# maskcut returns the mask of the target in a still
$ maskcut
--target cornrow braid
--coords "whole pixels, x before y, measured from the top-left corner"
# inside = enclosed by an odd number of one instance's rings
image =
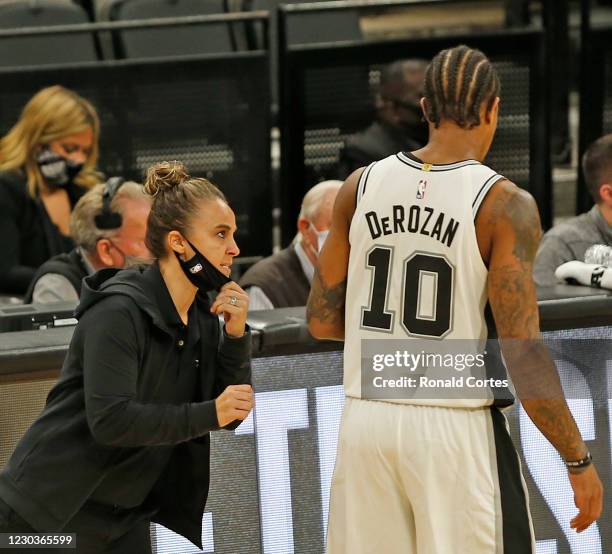
[[[440,53],[437,65],[437,71],[433,72],[433,80],[436,86],[437,94],[439,98],[444,99],[445,97],[445,93],[443,83],[443,70],[444,66],[443,61],[446,57],[446,56],[443,57]],[[436,105],[436,110],[439,118],[444,116],[440,109],[444,107],[444,100]]]
[[[468,51],[465,67],[461,84],[459,98],[456,102],[460,105],[468,105],[471,101],[470,93],[472,92],[470,87],[471,83],[471,79],[475,72],[477,66],[480,61],[477,57],[472,55],[472,51]],[[470,78],[466,78],[466,76],[470,76]]]
[[[479,50],[460,45],[440,52],[435,56],[427,68],[424,86],[424,95],[426,99],[427,116],[437,129],[442,120],[451,120],[461,127],[469,129],[480,125],[480,112],[482,104],[486,103],[487,111],[491,107],[500,90],[500,83],[496,70],[488,58]]]
[[[431,69],[431,63],[426,70],[424,85],[424,95],[425,91],[429,91],[429,97],[433,97],[437,95],[437,89],[434,78],[434,73]],[[439,121],[440,115],[438,112],[438,106],[436,103],[428,102],[426,106],[427,106],[427,116],[430,121]]]
[[[456,99],[457,91],[461,91],[458,85],[459,78],[459,71],[461,66],[462,54],[459,50],[450,50],[446,72],[448,76],[449,87],[444,97],[448,100]]]

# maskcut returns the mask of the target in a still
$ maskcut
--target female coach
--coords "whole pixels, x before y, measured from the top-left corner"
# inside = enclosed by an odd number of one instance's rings
[[[233,257],[240,253],[233,237],[236,227],[235,218],[222,193],[205,179],[190,178],[180,162],[162,163],[150,168],[144,188],[153,198],[147,233],[147,245],[157,262],[145,268],[102,271],[85,280],[77,316],[79,320],[58,383],[52,388],[43,412],[22,438],[0,477],[0,532],[76,532],[77,553],[150,553],[149,521],[156,521],[177,532],[201,547],[201,523],[208,490],[209,466],[209,431],[224,427],[234,428],[248,416],[254,402],[250,383],[250,336],[246,326],[248,295],[228,277]],[[205,292],[221,289],[211,305]],[[219,315],[223,315],[225,326],[220,330]]]

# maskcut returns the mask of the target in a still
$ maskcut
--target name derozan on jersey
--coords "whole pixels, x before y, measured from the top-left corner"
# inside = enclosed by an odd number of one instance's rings
[[[366,212],[365,216],[372,239],[376,239],[383,235],[402,233],[416,233],[433,238],[450,247],[458,230],[460,223],[442,212],[436,214],[436,210],[427,206],[411,205],[406,215],[406,208],[402,205],[392,205],[392,215],[382,216],[373,211]]]

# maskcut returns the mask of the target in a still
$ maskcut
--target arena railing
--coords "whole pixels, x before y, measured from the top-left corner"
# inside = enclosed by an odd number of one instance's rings
[[[267,33],[268,12],[263,10],[258,11],[238,12],[219,14],[156,18],[136,19],[121,21],[55,25],[28,27],[13,29],[0,29],[0,38],[10,38],[49,35],[61,35],[91,33],[126,30],[189,26],[222,23],[232,23],[252,21],[258,21],[262,22],[264,33]],[[266,39],[263,44],[268,44]]]
[[[146,168],[156,162],[169,159],[183,161],[192,175],[206,177],[221,187],[236,212],[238,228],[237,241],[244,256],[269,255],[272,250],[272,188],[270,182],[270,94],[268,49],[263,45],[257,50],[156,58],[109,60],[88,63],[0,68],[0,135],[5,134],[16,121],[21,110],[31,96],[45,86],[60,84],[74,90],[94,103],[101,117],[101,127],[99,167],[107,176],[118,175],[141,182]],[[259,12],[48,27],[0,31],[0,41],[5,38],[180,26],[225,22],[259,22],[265,30],[268,24],[267,12]]]
[[[254,413],[234,432],[212,432],[211,489],[203,522],[204,552],[264,554],[298,552],[323,553],[330,480],[333,469],[340,416],[344,398],[342,387],[342,342],[315,342],[307,332],[304,307],[252,313],[249,319],[253,335],[253,376],[256,399]],[[611,483],[612,361],[612,294],[601,290],[578,287],[562,286],[538,290],[540,314],[545,341],[551,346],[569,404],[595,460],[603,483]],[[605,516],[586,532],[577,535],[568,525],[576,511],[562,461],[538,431],[518,403],[506,411],[514,443],[521,454],[539,551],[603,553],[612,551],[612,524]],[[74,328],[54,329],[0,334],[0,468],[23,433],[42,408],[47,394],[56,379]],[[195,547],[162,527],[153,524],[151,533],[154,553],[198,553]],[[606,486],[604,507],[612,503],[612,491]]]
[[[397,59],[415,57],[429,59],[441,49],[463,43],[482,49],[496,64],[502,83],[502,100],[498,133],[487,161],[498,171],[532,193],[537,201],[545,228],[552,223],[552,209],[549,116],[545,32],[538,28],[497,30],[382,40],[346,40],[341,42],[293,43],[290,35],[292,22],[307,15],[356,10],[362,11],[406,4],[395,2],[368,2],[334,1],[316,3],[284,5],[280,7],[278,22],[280,61],[279,65],[281,152],[281,199],[283,242],[287,243],[292,235],[301,199],[307,189],[323,178],[346,178],[336,173],[339,153],[347,136],[367,126],[374,118],[374,94],[382,66]]]

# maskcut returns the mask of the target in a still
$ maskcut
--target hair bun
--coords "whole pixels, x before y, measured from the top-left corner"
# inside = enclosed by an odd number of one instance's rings
[[[144,187],[145,192],[151,196],[154,197],[161,193],[168,191],[179,185],[189,179],[190,177],[183,163],[176,161],[164,161],[151,166],[147,171]]]

